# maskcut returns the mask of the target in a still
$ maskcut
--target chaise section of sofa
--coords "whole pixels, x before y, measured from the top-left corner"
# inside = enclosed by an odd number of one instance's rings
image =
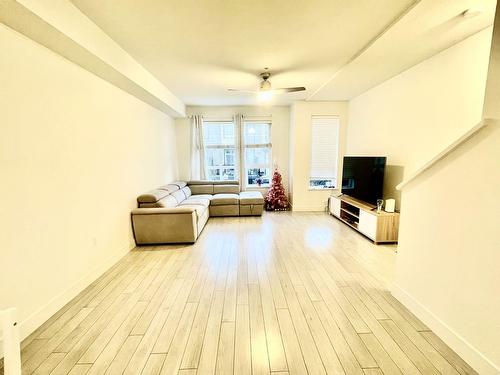
[[[263,211],[264,200],[261,193],[256,191],[240,192],[239,181],[178,181],[160,187],[147,193],[141,195],[137,198],[138,208],[132,211],[132,223],[134,235],[137,245],[172,243],[194,243],[202,231],[210,216],[261,216]]]
[[[196,208],[179,206],[174,208],[141,208],[135,209],[132,213],[132,223],[134,232],[135,240],[138,245],[172,243],[192,243],[196,241],[209,217],[207,208],[205,214],[197,212]]]
[[[262,215],[263,211],[264,203],[264,199],[261,193],[257,191],[246,191],[239,194],[240,198],[239,213],[240,216],[258,216]]]
[[[211,217],[226,216],[239,216],[239,202],[240,186],[238,181],[189,181],[188,186],[194,196],[209,196],[210,202],[209,211]]]
[[[137,245],[172,243],[194,243],[201,233],[209,217],[209,199],[201,199],[193,200],[190,189],[187,186],[187,182],[179,181],[161,187],[141,195],[137,198],[138,208],[132,211],[132,224],[135,240]]]

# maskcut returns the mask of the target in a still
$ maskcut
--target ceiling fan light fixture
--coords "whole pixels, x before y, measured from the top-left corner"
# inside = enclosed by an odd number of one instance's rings
[[[263,81],[262,81],[260,85],[260,90],[263,91],[267,91],[271,90],[271,84],[267,79]]]
[[[272,100],[274,95],[273,96],[273,92],[269,90],[263,90],[258,93],[258,100],[262,102],[268,102]]]

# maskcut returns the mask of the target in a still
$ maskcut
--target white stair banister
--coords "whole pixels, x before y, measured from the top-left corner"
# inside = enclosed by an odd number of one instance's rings
[[[4,375],[21,375],[20,343],[18,326],[16,318],[16,308],[10,308],[5,310],[0,310],[0,319],[2,326],[4,363]]]
[[[419,168],[407,177],[399,184],[396,187],[397,190],[402,190],[402,188],[411,182],[415,179],[421,174],[430,168],[439,161],[446,157],[449,154],[463,143],[468,140],[475,135],[482,129],[488,126],[498,125],[499,121],[498,120],[486,118],[487,119],[483,119],[477,124],[464,133],[431,159],[429,160]]]

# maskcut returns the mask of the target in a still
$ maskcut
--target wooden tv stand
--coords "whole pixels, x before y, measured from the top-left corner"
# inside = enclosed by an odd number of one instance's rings
[[[376,206],[367,203],[345,195],[331,196],[329,199],[328,209],[329,213],[378,244],[379,243],[394,243],[398,241],[399,219],[399,212],[390,213],[383,211],[378,214],[376,211]]]

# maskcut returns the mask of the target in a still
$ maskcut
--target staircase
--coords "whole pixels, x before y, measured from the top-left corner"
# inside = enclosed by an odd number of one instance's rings
[[[409,176],[397,187],[402,193],[402,205],[396,273],[392,293],[445,342],[450,347],[479,373],[486,375],[500,374],[500,298],[498,294],[500,255],[500,13],[500,2],[496,12],[482,120],[475,125]]]

